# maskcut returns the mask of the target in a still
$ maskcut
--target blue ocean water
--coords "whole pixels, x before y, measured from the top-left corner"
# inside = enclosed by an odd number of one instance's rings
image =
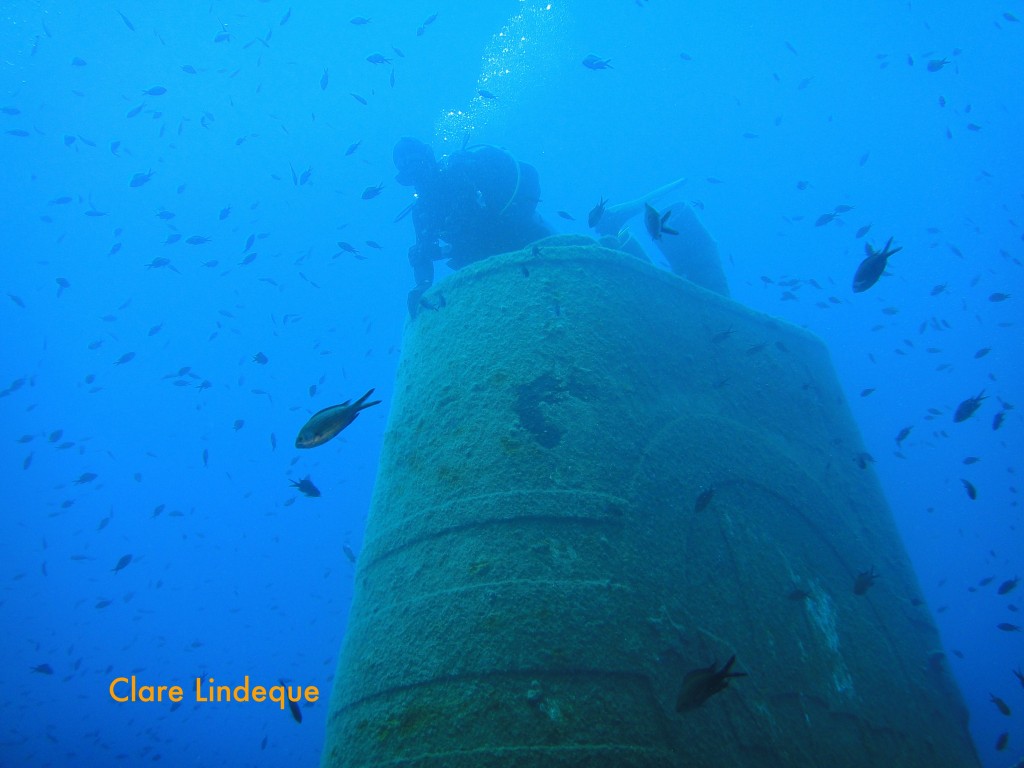
[[[416,135],[442,154],[470,141],[503,146],[541,172],[543,216],[562,232],[587,233],[586,214],[603,196],[614,204],[686,176],[685,193],[718,243],[735,300],[808,329],[826,340],[963,692],[984,765],[1007,766],[1024,754],[1024,686],[1011,671],[1024,668],[1024,640],[1018,630],[1022,590],[996,591],[1024,571],[1017,470],[1021,449],[1022,156],[1018,137],[1024,116],[1017,71],[1024,48],[1024,9],[1017,2],[874,4],[869,7],[728,1],[698,5],[661,0],[321,3],[258,2],[67,4],[12,0],[0,10],[0,151],[3,245],[0,255],[0,458],[5,484],[5,532],[0,569],[4,698],[0,753],[4,764],[308,765],[318,761],[335,661],[345,628],[355,569],[343,546],[358,555],[406,321],[411,224],[394,219],[413,199],[394,179],[391,150],[398,137]],[[141,684],[241,683],[317,685],[323,698],[302,708],[302,724],[274,704],[118,704],[107,693],[112,679],[135,675]],[[293,449],[294,436],[312,412],[374,388],[382,400],[331,443],[310,452]],[[880,249],[890,237],[901,248],[876,286],[855,295],[850,284],[867,242]],[[958,403],[984,392],[976,415],[955,423]],[[323,495],[309,499],[289,484],[309,476]],[[1003,716],[989,696],[1005,699],[1013,714]],[[591,53],[610,67],[582,66]]]

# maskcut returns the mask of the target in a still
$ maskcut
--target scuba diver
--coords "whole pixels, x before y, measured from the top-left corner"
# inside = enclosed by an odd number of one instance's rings
[[[540,196],[539,177],[535,167],[517,160],[505,150],[487,144],[464,148],[437,161],[431,148],[419,140],[406,137],[398,141],[392,154],[398,173],[395,178],[400,185],[414,187],[417,199],[406,212],[411,211],[416,240],[408,253],[416,284],[407,297],[411,317],[417,314],[423,294],[434,282],[434,261],[447,258],[449,266],[456,269],[488,256],[517,250],[554,233],[535,210]]]
[[[540,195],[539,178],[535,167],[516,160],[508,151],[483,144],[464,148],[437,161],[431,148],[420,140],[406,137],[398,140],[393,153],[397,183],[415,188],[417,200],[398,217],[398,221],[411,211],[417,241],[408,251],[416,285],[408,294],[409,315],[414,318],[434,277],[434,261],[446,259],[453,270],[495,254],[515,251],[555,233],[535,211]],[[686,182],[681,178],[632,201],[604,207],[604,200],[592,214],[591,226],[598,232],[600,244],[648,261],[652,260],[626,225],[633,218],[655,216],[655,222],[645,222],[652,241],[675,274],[725,297],[730,295],[716,244],[691,207],[682,201],[674,201],[659,211],[650,204],[671,198]],[[661,225],[670,220],[671,228]]]

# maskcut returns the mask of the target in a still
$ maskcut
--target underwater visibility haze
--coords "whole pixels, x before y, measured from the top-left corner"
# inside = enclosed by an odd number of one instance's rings
[[[1024,197],[1019,63],[1024,52],[1024,8],[1019,2],[820,4],[656,0],[300,3],[272,0],[171,4],[9,0],[0,11],[0,339],[0,456],[5,492],[0,588],[3,765],[343,765],[346,734],[363,733],[369,746],[430,744],[446,724],[474,739],[519,705],[524,742],[549,747],[613,730],[632,695],[651,707],[651,740],[674,745],[692,732],[741,745],[752,765],[785,764],[765,722],[768,705],[799,698],[822,745],[839,734],[843,707],[814,698],[820,684],[856,708],[891,684],[892,701],[927,702],[968,730],[981,765],[999,768],[1024,760],[1024,554],[1018,474],[1022,451]],[[415,691],[430,654],[507,641],[495,667],[526,650],[518,631],[566,672],[558,679],[523,673],[517,705],[480,683],[464,713],[419,704],[356,723],[363,674]],[[529,238],[476,229],[516,256],[459,253],[457,215],[430,229],[431,182],[412,183],[423,167],[459,169],[464,159],[504,161],[516,177],[504,216],[528,198]],[[696,615],[864,641],[845,673],[820,671],[801,646],[784,691],[748,641],[693,628]],[[559,571],[612,595],[643,584],[641,597],[595,624],[530,597]],[[509,519],[536,502],[552,506],[512,535],[489,519],[454,524],[450,495]],[[241,686],[246,677],[274,701],[204,701],[215,686]],[[572,688],[589,646],[613,674]],[[438,521],[491,538],[452,543],[428,527]],[[158,702],[124,701],[135,686],[167,686]],[[816,530],[814,542],[787,531],[790,514]],[[493,190],[482,181],[470,203],[485,212]],[[587,515],[601,507],[577,535],[560,516]],[[524,488],[495,496],[491,472]],[[513,602],[503,597],[501,579],[527,585]],[[683,246],[707,257],[680,265],[672,253]]]

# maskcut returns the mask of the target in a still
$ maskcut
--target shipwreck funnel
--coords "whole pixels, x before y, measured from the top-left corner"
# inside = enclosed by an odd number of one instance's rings
[[[533,249],[486,259],[452,275],[425,295],[431,305],[409,325],[328,719],[323,768],[534,766],[668,767],[978,766],[959,695],[941,660],[940,642],[836,379],[825,348],[816,337],[628,256],[580,238],[552,238]],[[686,674],[736,656],[733,671],[747,673],[699,705],[677,713],[677,700]],[[858,575],[873,568],[879,579],[862,594],[853,592]]]

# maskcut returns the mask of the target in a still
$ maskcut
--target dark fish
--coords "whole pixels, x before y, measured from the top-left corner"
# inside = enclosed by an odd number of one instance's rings
[[[1020,683],[1023,688],[1024,686],[1024,672],[1017,670],[1013,670],[1013,673]]]
[[[133,360],[135,356],[135,352],[128,352],[119,357],[117,361],[115,361],[114,365],[120,365],[125,364]]]
[[[130,181],[130,187],[137,188],[147,183],[153,176],[154,172],[151,170],[147,173],[135,173]]]
[[[997,624],[997,628],[1002,631],[1009,632],[1019,632],[1022,630],[1019,626],[1009,623],[1003,623]]]
[[[593,54],[589,54],[582,61],[583,66],[593,70],[599,70],[612,68],[610,63],[611,59],[603,59]]]
[[[164,95],[167,91],[166,87],[159,86],[155,86],[141,92],[145,95],[155,96],[159,96]]]
[[[263,352],[259,352],[253,356],[252,361],[258,364],[264,365],[268,363],[268,358]]]
[[[866,388],[861,391],[860,394],[861,397],[865,397],[869,396],[875,392],[875,388]]]
[[[54,672],[53,668],[47,663],[43,663],[30,668],[32,672],[48,675],[52,675]]]
[[[913,428],[912,426],[902,428],[896,437],[896,441],[898,445],[901,445],[902,441],[908,437],[911,432]]]
[[[494,94],[487,90],[481,89],[477,93],[484,99],[491,100],[497,98]]]
[[[96,479],[99,476],[95,473],[91,472],[85,472],[79,476],[79,478],[75,480],[75,484],[83,484],[88,483]]]
[[[887,265],[887,259],[902,249],[902,247],[890,249],[892,238],[889,239],[881,251],[875,251],[870,244],[866,243],[865,248],[867,256],[857,268],[853,282],[853,292],[861,292],[865,291],[874,285],[882,275]]]
[[[348,401],[323,409],[312,416],[301,429],[295,441],[295,447],[301,449],[317,447],[332,439],[355,420],[361,410],[380,403],[380,401],[365,402],[375,389],[371,389],[354,403]]]
[[[361,140],[348,146],[345,152],[345,156],[349,156],[353,154],[357,150],[361,144]]]
[[[1003,751],[1008,744],[1008,740],[1009,736],[1008,732],[1004,732],[999,735],[994,746],[996,751]]]
[[[1019,576],[1005,581],[998,587],[997,594],[1004,595],[1009,593],[1014,590],[1020,581]]]
[[[943,58],[944,59],[934,59],[929,61],[927,65],[927,72],[936,72],[942,69],[946,65],[950,63],[947,59]]]
[[[564,219],[571,221],[575,221],[574,217],[566,211],[560,210],[557,211],[557,215]]]
[[[119,10],[118,13],[126,26],[128,27],[128,29],[134,32],[135,28],[131,21],[121,12]]]
[[[329,80],[329,75],[328,70],[326,67],[320,80],[320,84],[321,90],[325,90],[328,86]]]
[[[989,301],[994,302],[1000,302],[1008,300],[1012,296],[1009,294],[998,292],[990,294]]]
[[[376,186],[369,186],[365,188],[360,199],[367,200],[374,198],[380,194],[384,187],[383,183]]]
[[[381,53],[375,53],[366,57],[366,61],[373,64],[390,64],[392,60],[384,57]]]
[[[997,707],[1001,714],[1008,717],[1012,714],[1010,707],[1000,698],[990,693],[990,701]]]
[[[986,397],[983,389],[977,396],[966,399],[959,404],[954,415],[954,422],[958,423],[966,420],[976,412],[980,406],[982,402]]]
[[[868,571],[859,572],[855,580],[853,590],[854,595],[864,595],[874,584],[879,575],[874,570],[872,566]]]
[[[121,557],[115,566],[112,570],[112,572],[116,573],[122,570],[129,565],[132,560],[132,554],[126,554]]]
[[[361,104],[366,105],[368,104],[367,100],[363,97],[355,93],[350,92],[350,95]]]
[[[961,479],[962,485],[963,483],[965,489],[968,496],[971,500],[977,500],[977,491],[974,485],[969,481],[965,479]]]
[[[296,481],[291,481],[291,486],[296,488],[307,497],[320,497],[321,493],[319,490],[311,480],[311,477],[308,475],[296,483]]]
[[[698,495],[695,501],[695,507],[694,505],[695,512],[700,512],[706,509],[712,500],[714,495],[714,487],[709,487]]]
[[[821,214],[815,222],[815,226],[822,226],[827,224],[834,220],[838,216],[833,212]]]
[[[653,240],[660,240],[663,233],[666,234],[678,235],[678,231],[669,228],[665,226],[667,221],[671,214],[671,209],[662,215],[654,208],[645,202],[645,227]]]
[[[698,668],[686,674],[676,702],[676,712],[682,712],[691,710],[700,706],[712,696],[724,690],[728,687],[729,678],[747,676],[747,673],[737,672],[729,672],[736,659],[734,654],[721,669],[717,669],[717,660],[705,668]]]
[[[605,199],[602,196],[599,203],[588,213],[588,226],[592,228],[596,227],[604,214],[606,203]]]
[[[296,722],[301,724],[302,720],[302,715],[297,703],[293,701],[289,698],[288,701],[289,708],[293,718]],[[286,686],[287,684],[283,679],[279,680],[282,686]]]
[[[350,23],[358,26],[365,25],[371,23],[371,19],[357,16],[350,19]]]
[[[356,561],[356,556],[354,552],[349,545],[346,543],[342,545],[342,550],[346,557],[353,565]]]

